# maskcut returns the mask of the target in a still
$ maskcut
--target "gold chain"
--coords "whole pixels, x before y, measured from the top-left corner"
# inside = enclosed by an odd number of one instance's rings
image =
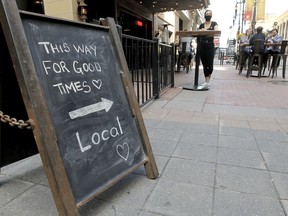
[[[1,110],[0,113],[0,118],[1,122],[7,123],[11,126],[13,127],[16,126],[21,129],[25,129],[24,128],[28,129],[32,129],[32,124],[31,120],[27,120],[25,123],[23,120],[18,120],[15,118],[10,118],[10,116],[8,115],[4,115],[4,114]]]

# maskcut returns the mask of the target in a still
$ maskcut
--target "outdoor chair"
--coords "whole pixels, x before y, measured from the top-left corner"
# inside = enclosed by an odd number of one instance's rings
[[[249,57],[247,57],[245,59],[244,55],[248,55],[248,53],[246,54],[242,52],[240,52],[239,57],[238,69],[237,67],[238,71],[239,69],[239,74],[238,72],[239,75],[243,73],[242,72],[243,68],[246,68],[247,63],[247,59],[248,61]]]
[[[283,59],[282,70],[282,76],[285,80],[285,76],[286,64],[287,54],[285,53],[288,41],[287,40],[283,40],[281,44],[280,53],[276,54],[273,54],[272,57],[273,57],[271,66],[269,71],[269,75],[268,75],[269,77],[272,70],[272,77],[273,79],[275,74],[277,77],[277,71],[278,63],[281,59],[281,58]]]
[[[255,40],[254,44],[253,45],[253,50],[251,54],[248,59],[248,68],[246,76],[247,78],[251,76],[252,76],[252,71],[254,70],[258,71],[258,75],[259,79],[261,77],[263,56],[264,52],[264,41],[260,40]],[[256,66],[258,67],[254,68],[253,67],[253,63],[255,58],[257,58],[258,62]]]
[[[264,65],[263,66],[262,75],[266,74],[265,73],[266,69],[268,69],[268,73],[270,71],[272,64],[272,60],[271,60],[273,56],[272,54],[268,54],[267,58],[267,62],[262,64]],[[269,73],[269,75],[268,78],[270,75]]]
[[[190,52],[187,52],[186,48],[187,44],[187,42],[183,42],[181,43],[182,45],[181,54],[179,53],[177,64],[177,71],[180,71],[181,66],[183,66],[183,70],[186,70],[187,74],[189,72],[190,66],[190,60],[189,58]]]

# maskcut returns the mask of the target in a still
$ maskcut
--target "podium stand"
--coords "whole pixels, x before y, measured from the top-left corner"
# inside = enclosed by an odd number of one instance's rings
[[[207,87],[199,86],[198,81],[199,77],[199,73],[200,57],[199,55],[201,47],[201,42],[202,38],[204,38],[208,36],[212,37],[213,36],[219,36],[221,35],[221,31],[215,30],[196,30],[192,31],[178,31],[177,30],[176,35],[179,35],[179,37],[196,37],[197,39],[197,48],[195,60],[195,71],[194,84],[192,85],[188,85],[183,87],[183,89],[189,90],[202,91],[209,90],[209,87]]]

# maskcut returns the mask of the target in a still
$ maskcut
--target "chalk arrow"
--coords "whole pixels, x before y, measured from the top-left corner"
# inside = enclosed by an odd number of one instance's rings
[[[76,118],[85,116],[89,114],[94,113],[99,111],[104,110],[107,112],[109,111],[113,104],[113,102],[107,99],[103,98],[101,98],[102,101],[97,103],[86,106],[69,112],[69,115],[71,119],[76,119]]]

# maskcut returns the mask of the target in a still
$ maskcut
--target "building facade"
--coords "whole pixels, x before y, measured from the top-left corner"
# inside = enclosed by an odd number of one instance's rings
[[[171,43],[175,42],[175,32],[181,30],[187,29],[188,30],[196,30],[198,25],[203,21],[203,9],[208,6],[209,2],[206,0],[196,1],[203,3],[200,9],[196,9],[198,5],[189,10],[185,10],[177,11],[178,10],[165,11],[157,13],[153,12],[141,4],[134,0],[108,0],[104,1],[86,0],[26,0],[16,0],[19,9],[40,13],[50,16],[66,19],[93,23],[102,18],[113,17],[116,23],[122,27],[123,33],[129,35],[147,39],[151,39],[163,32],[164,26],[168,26],[169,38],[169,42]]]

